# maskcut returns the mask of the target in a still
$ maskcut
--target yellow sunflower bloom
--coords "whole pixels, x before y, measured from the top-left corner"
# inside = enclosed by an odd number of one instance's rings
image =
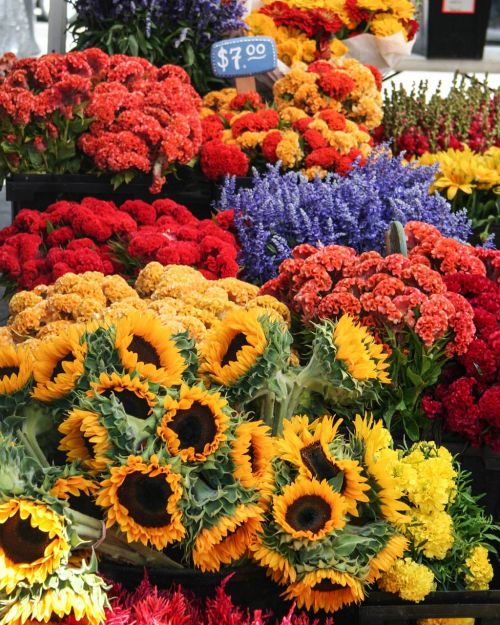
[[[82,475],[74,475],[63,478],[59,478],[57,479],[49,492],[49,494],[53,497],[64,500],[68,500],[72,497],[77,497],[82,493],[91,496],[97,492],[98,486],[95,482],[86,478]]]
[[[339,494],[333,491],[326,480],[320,481],[315,479],[309,480],[299,476],[295,482],[286,486],[283,490],[283,494],[273,498],[273,516],[275,521],[283,530],[294,538],[299,539],[303,538],[312,541],[319,540],[331,532],[345,526],[345,514],[347,510],[346,500]]]
[[[277,583],[282,585],[290,583],[295,581],[297,577],[297,572],[291,563],[278,552],[268,547],[258,539],[251,543],[249,547],[251,556],[260,566],[266,568],[266,573]]]
[[[42,503],[26,499],[12,499],[0,504],[0,588],[8,593],[13,592],[20,581],[28,584],[41,583],[69,556],[70,547],[66,537],[64,519]]]
[[[186,530],[182,522],[182,514],[178,505],[182,495],[181,476],[173,472],[170,467],[161,465],[157,456],[153,455],[148,464],[140,456],[129,456],[126,465],[111,467],[110,477],[102,482],[96,503],[107,511],[107,527],[117,524],[130,542],[140,542],[146,546],[152,545],[160,551],[170,544],[183,538]]]
[[[377,379],[383,383],[391,383],[385,370],[389,367],[387,360],[388,356],[383,350],[382,346],[377,345],[364,326],[355,323],[349,315],[343,315],[336,325],[333,335],[333,340],[337,349],[336,358],[344,362],[350,374],[357,380]]]
[[[77,409],[70,411],[67,417],[59,426],[59,432],[64,435],[59,444],[58,449],[66,453],[67,461],[72,462],[78,460],[82,461],[84,466],[93,473],[98,473],[104,470],[113,460],[108,456],[112,448],[107,431],[99,422],[99,415],[93,412]]]
[[[147,419],[156,403],[156,395],[149,390],[149,386],[147,382],[138,377],[132,377],[129,375],[118,375],[116,372],[109,375],[105,373],[100,374],[99,381],[91,383],[92,391],[87,392],[90,397],[96,394],[109,398],[113,392],[120,401],[126,413],[136,418],[143,420]]]
[[[237,310],[228,314],[219,325],[210,331],[207,335],[202,348],[200,373],[206,375],[221,385],[230,386],[247,374],[265,352],[267,345],[267,340],[259,318],[258,312]]]
[[[232,444],[231,456],[235,466],[234,477],[240,481],[244,488],[256,488],[262,492],[269,494],[272,487],[272,477],[271,462],[274,451],[273,440],[270,435],[270,428],[261,422],[262,421],[241,423],[236,429],[235,433],[236,437]]]
[[[288,599],[296,601],[298,608],[314,609],[314,611],[323,610],[327,612],[334,612],[354,602],[361,602],[364,598],[363,588],[360,582],[346,573],[327,569],[320,569],[305,575],[303,579],[289,586],[284,596]]]
[[[204,572],[211,571],[219,571],[221,564],[229,564],[239,559],[244,555],[260,528],[263,514],[261,507],[255,504],[239,504],[233,515],[222,517],[215,526],[203,529],[195,542],[193,553],[193,563]]]
[[[178,401],[169,396],[165,396],[164,403],[165,413],[157,430],[158,436],[165,442],[170,454],[175,456],[179,454],[183,461],[190,461],[201,462],[206,460],[207,456],[215,452],[226,438],[225,432],[228,426],[229,418],[224,409],[227,405],[227,401],[221,397],[219,393],[211,393],[199,387],[189,387],[182,384]]]
[[[167,329],[163,326],[160,320],[155,315],[138,312],[116,320],[116,332],[115,345],[119,353],[120,359],[125,369],[130,370],[137,370],[142,376],[167,387],[181,384],[183,373],[187,366],[180,352]]]
[[[367,583],[372,583],[380,578],[382,574],[392,568],[392,567],[397,560],[402,557],[404,553],[407,549],[409,544],[407,539],[400,535],[396,535],[391,537],[386,545],[369,563],[370,568],[368,576],[366,580]]]
[[[2,345],[0,352],[0,395],[10,395],[16,393],[26,386],[30,379],[33,368],[32,361],[28,351],[8,345]]]
[[[74,389],[78,380],[84,372],[84,361],[88,346],[82,342],[82,326],[71,326],[61,335],[50,340],[40,342],[33,353],[34,362],[33,371],[36,384],[32,394],[35,399],[44,402],[51,402],[66,396]]]

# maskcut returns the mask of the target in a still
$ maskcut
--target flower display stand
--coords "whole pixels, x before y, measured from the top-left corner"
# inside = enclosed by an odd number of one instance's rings
[[[67,175],[35,174],[15,174],[8,177],[6,183],[6,199],[11,202],[13,218],[23,208],[43,210],[56,201],[63,200],[79,202],[86,197],[93,197],[103,200],[112,200],[118,205],[129,199],[141,199],[150,203],[156,199],[168,198],[186,206],[199,218],[209,218],[211,214],[211,206],[216,194],[216,186],[201,175],[188,168],[181,168],[177,175],[169,177],[160,194],[154,196],[148,191],[152,178],[145,176],[137,177],[129,183],[114,189],[109,176],[99,176],[84,174]]]

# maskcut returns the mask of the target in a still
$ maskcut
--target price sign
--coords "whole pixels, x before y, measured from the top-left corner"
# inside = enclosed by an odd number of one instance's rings
[[[272,37],[257,36],[255,37],[243,37],[224,40],[213,44],[211,51],[211,62],[214,75],[218,77],[237,77],[250,76],[271,71],[277,67],[277,54],[275,41]]]

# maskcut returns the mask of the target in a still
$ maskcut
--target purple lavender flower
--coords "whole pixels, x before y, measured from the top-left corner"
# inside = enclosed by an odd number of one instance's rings
[[[269,166],[266,173],[260,174],[254,171],[252,188],[238,189],[234,178],[226,179],[217,207],[219,211],[235,209],[235,223],[241,247],[239,259],[245,279],[260,284],[275,276],[280,263],[290,256],[292,248],[301,243],[349,245],[359,252],[373,250],[384,252],[386,231],[391,221],[398,220],[404,224],[413,220],[423,221],[438,227],[443,234],[466,242],[471,233],[471,227],[465,210],[453,213],[448,202],[437,193],[429,194],[429,189],[434,179],[435,167],[404,165],[402,157],[392,157],[387,149],[372,155],[364,166],[356,165],[346,177],[330,174],[323,182],[319,179],[309,181],[298,173],[281,174],[279,166]]]

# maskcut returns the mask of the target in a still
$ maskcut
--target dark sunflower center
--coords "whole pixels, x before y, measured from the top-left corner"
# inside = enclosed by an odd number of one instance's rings
[[[207,406],[194,401],[190,409],[178,410],[173,419],[167,426],[175,432],[180,442],[180,450],[193,447],[196,453],[202,453],[206,445],[211,443],[214,439],[217,432],[217,428],[213,414]]]
[[[335,583],[328,579],[323,579],[322,581],[314,585],[312,588],[313,591],[332,592],[341,590],[346,589],[341,584]]]
[[[59,374],[64,373],[63,362],[75,362],[75,356],[69,349],[68,352],[61,357],[57,362],[53,370],[51,378],[52,382]]]
[[[340,473],[340,469],[333,463],[329,460],[322,448],[321,443],[317,441],[305,447],[301,450],[301,458],[305,465],[317,479],[322,480],[324,479],[329,480],[335,478]]]
[[[256,474],[259,469],[259,468],[256,456],[256,450],[255,448],[253,439],[251,439],[248,451],[248,455],[250,459],[251,468],[252,474]]]
[[[288,524],[296,531],[309,531],[316,533],[323,529],[327,522],[331,517],[331,509],[330,504],[321,497],[317,495],[304,495],[295,500],[288,508],[285,518]]]
[[[15,375],[19,374],[19,367],[15,366],[7,366],[3,367],[0,367],[0,378],[7,377],[9,377],[15,374]]]
[[[88,436],[84,433],[82,435],[82,441],[91,459],[95,459],[95,450],[93,445]]]
[[[94,518],[101,519],[102,517],[102,511],[96,504],[93,497],[81,492],[78,496],[72,495],[69,496],[68,501],[71,509]]]
[[[157,528],[169,525],[171,518],[170,514],[166,510],[169,498],[172,494],[172,491],[164,476],[149,477],[140,473],[132,473],[127,476],[118,490],[118,498],[120,502],[128,511],[129,516],[137,523],[145,527]]]
[[[23,520],[18,512],[0,526],[0,545],[4,552],[11,561],[17,564],[24,563],[31,563],[43,557],[46,548],[51,542],[48,533],[44,532],[39,529],[32,526],[29,518]]]
[[[148,418],[151,409],[146,399],[137,395],[137,394],[127,388],[119,392],[116,392],[116,396],[121,402],[126,413],[136,418],[144,420]],[[113,389],[108,389],[101,394],[110,400]]]
[[[237,361],[237,353],[245,346],[249,344],[246,338],[246,335],[240,332],[234,336],[229,345],[224,356],[221,361],[221,366],[223,367],[227,365],[231,362]]]
[[[132,341],[127,350],[134,353],[138,356],[138,361],[142,362],[146,364],[151,364],[158,368],[162,367],[160,357],[155,347],[143,337],[134,334]]]

